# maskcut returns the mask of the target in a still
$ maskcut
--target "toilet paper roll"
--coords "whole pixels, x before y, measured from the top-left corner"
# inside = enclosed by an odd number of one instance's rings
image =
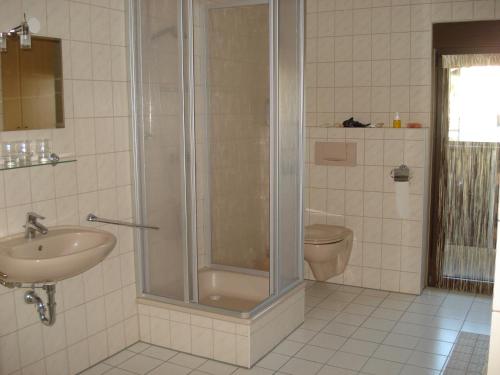
[[[409,182],[395,182],[396,203],[396,207],[400,218],[410,218],[410,205],[409,186]]]

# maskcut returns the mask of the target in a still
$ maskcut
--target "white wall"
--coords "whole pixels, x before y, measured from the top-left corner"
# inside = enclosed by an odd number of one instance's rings
[[[49,137],[53,140],[55,152],[76,153],[79,162],[65,166],[33,168],[0,173],[0,236],[20,231],[26,210],[34,210],[46,215],[48,225],[83,223],[84,215],[93,210],[101,215],[126,219],[131,217],[129,126],[128,115],[124,0],[2,0],[0,4],[0,29],[4,30],[21,20],[23,12],[38,17],[42,24],[41,35],[63,38],[65,108],[66,128],[50,131],[0,133],[0,140]],[[427,127],[430,123],[430,87],[431,23],[438,22],[500,18],[500,0],[460,1],[416,0],[308,0],[307,33],[307,122],[309,139],[324,138],[324,130],[318,130],[318,125],[341,121],[353,114],[360,120],[390,123],[392,111],[400,111],[404,122],[409,119],[422,122]],[[57,285],[58,321],[53,328],[41,327],[33,307],[22,302],[22,292],[0,288],[0,374],[29,373],[52,375],[74,373],[119,350],[137,339],[137,319],[131,231],[120,230],[118,247],[105,262],[85,274]],[[312,194],[306,198],[306,206],[310,207]],[[324,219],[308,217],[310,222]],[[325,190],[336,190],[327,184]]]
[[[407,144],[383,140],[384,146],[370,146],[374,143],[348,129],[346,139],[353,139],[363,148],[365,155],[358,167],[352,168],[316,167],[312,162],[314,141],[335,138],[331,130],[326,130],[321,126],[339,123],[352,116],[363,122],[382,123],[391,127],[394,112],[399,111],[404,125],[407,121],[419,121],[426,127],[430,127],[432,23],[440,22],[482,20],[500,18],[500,1],[488,0],[464,1],[429,0],[307,0],[306,41],[306,125],[310,159],[305,163],[309,178],[306,188],[306,223],[329,222],[354,226],[357,243],[352,251],[354,256],[345,274],[334,281],[354,285],[374,286],[381,289],[398,290],[397,282],[392,277],[399,275],[399,291],[418,293],[416,278],[407,274],[404,265],[409,253],[404,242],[391,244],[397,247],[384,251],[385,240],[380,241],[378,233],[366,230],[387,221],[384,212],[390,209],[382,198],[382,205],[374,215],[372,197],[380,203],[380,196],[391,192],[390,186],[373,187],[374,172],[379,180],[380,174],[375,166],[382,166],[384,179],[395,159],[386,164],[385,152],[393,150],[392,144],[406,149]],[[419,250],[420,264],[426,264],[426,214],[421,213],[419,217],[413,217],[414,233],[422,233],[424,248]],[[421,212],[425,212],[427,189],[423,185],[417,193],[422,196]],[[396,261],[389,270],[385,265],[397,254],[401,255],[398,271]],[[421,158],[428,160],[431,148],[427,139]],[[417,170],[419,175],[425,176],[430,172],[426,162],[423,171]],[[345,184],[337,174],[345,173]],[[425,269],[418,271],[425,280]],[[332,203],[337,206],[332,212]],[[382,248],[382,259],[378,256]],[[413,257],[417,250],[408,256]],[[415,281],[408,284],[410,278]],[[376,159],[385,161],[381,164]]]
[[[422,286],[422,254],[427,250],[422,232],[424,216],[425,164],[427,129],[369,129],[309,128],[309,149],[306,169],[309,173],[306,184],[306,223],[325,223],[346,226],[354,231],[353,247],[348,266],[343,274],[328,280],[331,282],[364,287],[416,294],[420,293]],[[356,143],[357,149],[357,165],[353,167],[314,165],[314,144],[319,141]],[[396,184],[390,176],[391,169],[404,163],[409,167],[412,176],[408,200],[409,204],[409,216],[401,217],[396,206]],[[314,279],[306,263],[306,278]]]
[[[21,23],[24,12],[39,19],[42,27],[39,35],[62,38],[63,57],[65,121],[65,129],[0,133],[0,141],[10,140],[51,138],[54,152],[76,155],[78,162],[53,167],[49,166],[0,172],[0,236],[22,231],[25,212],[33,210],[47,217],[43,224],[85,224],[86,213],[93,212],[106,217],[131,219],[131,208],[128,82],[126,63],[125,4],[123,0],[96,0],[78,1],[56,0],[2,0],[0,4],[0,31]],[[66,375],[75,373],[120,350],[138,339],[137,309],[135,302],[135,284],[132,231],[109,226],[105,229],[111,231],[119,238],[118,244],[109,257],[95,268],[77,277],[57,283],[57,321],[54,327],[45,327],[39,322],[34,306],[23,303],[23,290],[11,290],[0,286],[0,374]]]
[[[331,124],[342,121],[352,115],[361,121],[390,124],[394,110],[401,112],[403,121],[420,121],[425,127],[430,127],[431,81],[431,35],[432,23],[460,21],[500,19],[500,0],[453,1],[439,0],[307,0],[307,22],[306,121],[309,144],[316,138],[324,137],[324,130],[317,128],[323,124]],[[500,309],[496,292],[494,302],[489,369],[490,374],[500,373],[500,365],[497,359],[500,352]],[[306,195],[306,208],[314,207],[316,193]],[[323,222],[328,219],[326,213],[316,217],[308,217],[309,222]],[[363,280],[363,267],[358,267],[357,272],[350,275],[351,279]],[[310,185],[317,174],[309,162]],[[325,191],[330,192],[334,186],[327,183]],[[427,143],[426,154],[430,155],[430,147]],[[333,180],[327,171],[327,181]],[[421,260],[425,265],[425,251]],[[364,236],[363,241],[369,241],[370,237]],[[364,194],[366,189],[357,190]],[[329,207],[326,201],[322,207]],[[426,229],[422,228],[425,237]]]

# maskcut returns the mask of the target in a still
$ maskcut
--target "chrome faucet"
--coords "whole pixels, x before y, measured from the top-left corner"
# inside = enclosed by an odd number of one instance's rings
[[[36,220],[40,219],[42,220],[46,218],[34,212],[28,212],[26,215],[26,222],[24,226],[25,230],[25,238],[30,239],[34,238],[37,232],[38,232],[44,235],[48,233],[48,228],[43,225]]]

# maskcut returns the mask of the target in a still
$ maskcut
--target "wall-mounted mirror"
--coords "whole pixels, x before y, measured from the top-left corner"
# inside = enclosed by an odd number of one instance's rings
[[[19,45],[19,38],[10,36],[7,40],[7,51],[0,53],[1,74],[0,91],[1,110],[0,123],[0,130],[4,131],[55,128],[64,128],[63,91],[62,61],[61,52],[61,40],[57,39],[37,37],[33,36],[31,49],[21,49]]]

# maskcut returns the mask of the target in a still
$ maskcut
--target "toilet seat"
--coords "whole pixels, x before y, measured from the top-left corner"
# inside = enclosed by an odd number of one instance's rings
[[[352,231],[347,228],[335,225],[313,224],[305,227],[304,238],[304,243],[307,244],[319,245],[326,244],[337,243],[343,241]]]
[[[354,234],[351,229],[335,225],[316,224],[305,227],[304,250],[304,258],[307,262],[316,280],[321,281],[325,281],[344,272],[347,266],[351,253],[353,242]]]

